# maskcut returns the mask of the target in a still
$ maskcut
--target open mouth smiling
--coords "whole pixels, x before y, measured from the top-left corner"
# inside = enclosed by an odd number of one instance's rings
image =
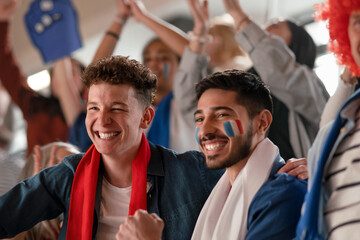
[[[109,139],[113,137],[117,136],[121,133],[119,132],[113,132],[105,133],[101,133],[98,131],[95,132],[97,136],[101,139]]]
[[[219,138],[215,138],[210,140],[211,139],[201,141],[202,148],[206,151],[206,155],[210,155],[214,154],[223,150],[224,148],[228,143],[228,139]]]
[[[210,143],[206,144],[207,143],[203,144],[204,148],[204,149],[209,150],[217,150],[222,148],[227,144],[225,143],[212,143],[208,144]]]

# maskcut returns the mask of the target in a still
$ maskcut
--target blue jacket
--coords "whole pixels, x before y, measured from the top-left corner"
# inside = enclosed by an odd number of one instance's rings
[[[269,175],[269,179],[264,183],[255,195],[249,207],[247,223],[247,234],[245,238],[247,240],[282,240],[293,239],[295,236],[297,222],[300,217],[301,208],[307,188],[307,182],[300,180],[293,176],[283,173],[278,175],[277,172],[285,163],[283,159],[278,155],[274,162],[272,169]]]
[[[163,233],[163,239],[190,239],[192,232],[201,209],[211,191],[224,171],[207,170],[204,157],[200,152],[192,151],[181,154],[150,143],[151,157],[148,167],[148,182],[151,182],[152,186],[147,195],[148,199],[148,212],[156,213],[165,221],[165,227]],[[59,239],[65,239],[66,233],[71,190],[74,174],[83,154],[77,154],[66,157],[61,164],[45,169],[38,174],[18,184],[10,191],[0,198],[0,238],[11,237],[30,228],[40,221],[57,217],[60,213],[64,213],[64,224],[60,233]],[[103,169],[100,165],[96,196],[93,232],[93,240],[96,235],[100,209]]]

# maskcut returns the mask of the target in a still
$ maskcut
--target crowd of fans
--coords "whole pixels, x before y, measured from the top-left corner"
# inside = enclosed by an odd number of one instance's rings
[[[194,24],[192,31],[187,33],[151,13],[141,1],[116,0],[117,14],[105,33],[89,66],[85,66],[69,55],[53,61],[51,71],[51,96],[45,97],[30,88],[13,52],[10,34],[11,17],[19,5],[19,0],[0,0],[0,238],[25,239],[286,239],[358,239],[360,217],[359,172],[359,104],[358,77],[360,73],[360,3],[355,0],[328,0],[317,6],[317,20],[327,21],[330,35],[329,50],[335,53],[340,65],[345,65],[335,94],[330,97],[321,81],[314,71],[316,48],[314,41],[302,26],[290,19],[274,19],[263,29],[243,10],[239,0],[222,0],[226,14],[209,19],[208,0],[187,0]],[[123,56],[111,56],[130,17],[151,30],[157,35],[143,47],[141,63]]]

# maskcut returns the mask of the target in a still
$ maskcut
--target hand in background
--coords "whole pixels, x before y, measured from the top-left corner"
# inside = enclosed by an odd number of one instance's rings
[[[294,158],[290,158],[286,163],[278,172],[279,173],[286,173],[290,175],[295,176],[298,178],[303,180],[308,178],[308,172],[307,163],[307,159],[305,158],[300,158],[298,159]]]
[[[47,167],[52,166],[58,163],[56,155],[56,151],[57,147],[56,145],[52,146],[50,152],[50,157],[49,161],[47,165],[44,164],[43,160],[43,156],[41,148],[39,145],[36,145],[33,150],[33,156],[34,164],[33,175],[35,175],[38,173],[43,169]]]
[[[146,22],[146,15],[148,15],[148,12],[145,6],[142,1],[136,0],[130,0],[129,2],[131,10],[131,13],[133,17],[136,21],[144,23],[145,20]]]
[[[0,21],[8,21],[10,17],[11,17],[19,5],[19,1],[17,0],[1,0],[0,3]]]
[[[348,67],[345,67],[345,68],[342,74],[341,75],[341,79],[347,84],[354,85],[358,83],[356,82],[358,82],[356,77],[351,75],[350,71]]]
[[[187,0],[187,2],[190,8],[191,13],[193,17],[194,23],[193,33],[197,36],[203,36],[207,34],[209,27],[209,18],[208,1],[204,0],[202,4],[201,4],[199,0]]]
[[[234,20],[237,27],[237,30],[240,30],[246,26],[250,21],[248,17],[241,7],[239,0],[223,0],[223,4],[226,11],[228,13],[232,16]]]
[[[120,16],[127,19],[131,14],[131,12],[130,5],[124,0],[116,0],[117,4],[118,12]]]

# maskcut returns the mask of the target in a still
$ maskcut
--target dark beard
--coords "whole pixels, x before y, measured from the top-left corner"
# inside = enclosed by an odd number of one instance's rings
[[[251,124],[243,139],[239,140],[243,143],[238,143],[239,147],[240,146],[236,152],[232,152],[229,157],[226,161],[219,165],[213,165],[209,166],[207,163],[207,167],[212,170],[217,170],[231,167],[232,166],[248,156],[249,155],[251,151],[252,137],[252,131],[253,129]],[[211,161],[216,161],[217,156],[219,155],[213,155],[206,158]]]

